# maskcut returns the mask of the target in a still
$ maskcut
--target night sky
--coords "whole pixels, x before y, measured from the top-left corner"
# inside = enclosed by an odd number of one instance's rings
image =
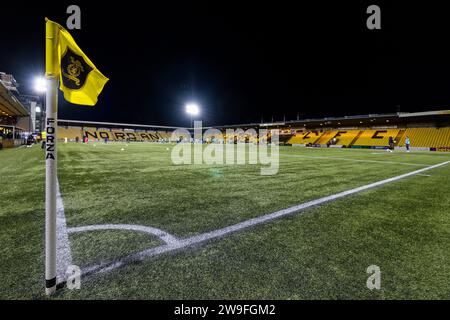
[[[404,111],[450,109],[450,20],[446,8],[395,1],[398,5],[377,1],[366,2],[334,1],[329,3],[316,1],[314,5],[296,1],[290,4],[277,1],[256,2],[208,1],[203,2],[173,1],[106,2],[80,1],[55,3],[39,1],[32,5],[27,2],[2,3],[0,50],[0,71],[12,73],[21,85],[21,93],[32,93],[33,77],[44,73],[44,16],[64,25],[67,18],[66,9],[69,4],[79,4],[82,12],[82,29],[70,31],[77,43],[103,74],[110,78],[95,108],[68,104],[60,95],[59,118],[64,119],[186,126],[190,123],[184,111],[184,103],[195,100],[203,108],[201,117],[205,125],[222,125],[266,121],[296,118],[298,112],[304,118]],[[382,30],[366,29],[366,9],[369,4],[377,4],[382,8]]]

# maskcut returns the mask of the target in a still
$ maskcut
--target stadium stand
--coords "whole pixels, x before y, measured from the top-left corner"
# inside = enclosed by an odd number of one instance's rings
[[[288,137],[287,144],[293,144],[304,145],[308,144],[319,145],[333,144],[338,146],[351,147],[383,147],[387,146],[389,137],[392,136],[396,142],[395,146],[404,147],[407,135],[411,141],[411,147],[424,148],[450,148],[450,127],[438,128],[432,128],[426,127],[421,128],[394,129],[390,128],[384,129],[375,129],[359,130],[355,129],[343,130],[328,130],[326,131],[314,130],[297,131],[297,133]],[[87,136],[90,141],[103,141],[106,137],[110,141],[145,141],[154,142],[162,140],[167,141],[171,140],[172,131],[152,130],[117,129],[68,126],[59,126],[58,131],[58,137],[60,140],[75,141],[77,140],[82,141],[83,136]],[[259,140],[248,136],[245,141],[255,143]],[[224,137],[226,141],[226,135]]]
[[[29,108],[29,106],[24,105],[19,99],[19,93],[17,89],[18,85],[13,76],[2,72],[0,72],[0,148],[8,148],[20,146],[26,143],[26,138],[33,129],[31,123]]]
[[[382,129],[380,130],[364,130],[359,136],[353,144],[353,145],[358,146],[380,146],[380,147],[389,145],[389,137],[396,139],[400,131],[399,129]]]
[[[164,131],[156,131],[156,134],[162,138],[166,140],[170,140],[172,135],[172,132]]]
[[[158,131],[143,131],[145,130],[136,131],[132,129],[120,130],[103,128],[101,129],[92,128],[72,127],[58,126],[58,139],[62,140],[75,141],[77,140],[82,141],[82,139],[85,135],[90,141],[101,141],[106,138],[110,141],[122,141],[126,140],[131,141],[158,141],[161,139],[170,139],[170,132]]]
[[[407,135],[411,141],[411,147],[417,147],[421,148],[425,147],[438,148],[450,148],[450,130],[449,126],[444,128],[407,128],[404,134],[397,145],[404,146]]]
[[[237,142],[237,137],[227,137],[226,130],[231,129],[247,130],[251,129],[257,132],[262,129],[269,131],[268,141],[273,130],[278,130],[280,144],[320,147],[326,146],[333,147],[378,148],[387,148],[391,136],[395,141],[395,147],[404,148],[406,136],[410,138],[412,148],[435,151],[450,151],[450,110],[408,113],[360,115],[335,118],[309,119],[270,123],[259,123],[203,128],[205,129],[219,129],[222,133],[223,139],[217,138],[213,132],[203,140],[207,143],[212,142],[224,143],[224,141]],[[187,131],[192,132],[192,128],[172,127],[153,125],[146,125],[68,120],[59,120],[59,126],[58,137],[62,140],[75,141],[78,137],[80,142],[86,134],[90,141],[102,141],[106,138],[111,141],[147,141],[152,142],[175,141],[193,141],[191,136],[185,135]],[[257,143],[259,138],[248,135],[241,142]],[[181,133],[176,137],[171,137],[174,129],[183,129],[185,133]]]
[[[347,147],[351,146],[353,142],[357,139],[361,132],[360,130],[338,130],[331,138],[331,139],[336,138],[336,142],[334,144],[343,146]]]
[[[122,141],[126,140],[133,141],[157,141],[163,138],[158,135],[156,131],[141,131],[135,132],[131,130],[122,130],[124,131],[115,130],[113,131],[105,129],[100,130],[96,130],[89,128],[90,129],[84,128],[83,132],[90,141],[92,139],[96,141],[103,140],[106,138],[111,141]]]
[[[308,131],[298,132],[287,142],[290,144],[315,144],[319,139],[322,135],[324,133],[317,130],[311,130],[313,131]]]
[[[389,145],[389,137],[393,137],[395,141],[396,146],[404,147],[407,135],[411,141],[411,147],[426,148],[450,148],[450,127],[444,128],[418,128],[396,129],[386,128],[388,129],[346,130],[331,130],[321,133],[318,131],[308,131],[296,134],[287,142],[290,144],[306,144],[310,143],[320,145],[332,144],[333,137],[336,139],[334,144],[347,147],[357,146],[366,147],[384,147]]]
[[[83,136],[82,129],[81,127],[60,127],[62,126],[58,127],[58,132],[57,132],[59,140],[60,139],[68,139],[68,141],[75,141],[76,139],[77,138],[81,140]]]
[[[328,131],[324,132],[316,142],[318,144],[326,144],[334,138],[334,137],[338,132],[339,131],[330,130],[332,131]]]

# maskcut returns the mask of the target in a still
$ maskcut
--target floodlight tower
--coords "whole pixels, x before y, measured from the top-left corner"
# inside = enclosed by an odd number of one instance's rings
[[[46,106],[45,105],[45,96],[47,89],[47,80],[44,76],[39,76],[34,79],[34,91],[38,94],[39,100],[38,98],[38,102],[41,102],[41,106]],[[34,111],[35,114],[39,114],[39,127],[41,130],[45,128],[45,124],[44,126],[43,121],[45,118],[45,109],[40,107],[40,106],[36,106],[36,107]],[[37,120],[37,116],[36,118],[35,122]]]

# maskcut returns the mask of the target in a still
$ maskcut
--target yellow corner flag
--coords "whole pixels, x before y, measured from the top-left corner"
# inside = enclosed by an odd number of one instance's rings
[[[54,52],[46,54],[46,76],[52,76],[59,77],[60,83],[60,89],[64,94],[64,98],[69,102],[76,104],[93,106],[97,103],[98,97],[106,83],[109,79],[103,75],[83,52],[76,43],[71,35],[60,25],[46,18],[47,30],[49,27],[55,29],[56,38]]]

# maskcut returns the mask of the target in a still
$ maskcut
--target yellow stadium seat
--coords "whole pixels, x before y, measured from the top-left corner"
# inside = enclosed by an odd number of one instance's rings
[[[450,128],[446,127],[447,128],[407,128],[402,138],[399,143],[399,146],[404,146],[406,137],[410,137],[411,147],[430,147],[437,148],[450,147]]]
[[[326,131],[317,141],[316,143],[318,144],[322,144],[323,145],[328,143],[338,132],[339,131]]]
[[[324,133],[317,130],[312,130],[314,131],[306,131],[299,133],[298,133],[291,138],[288,142],[290,144],[305,144],[312,143],[312,144],[316,143],[319,139]]]
[[[62,140],[67,138],[68,141],[75,141],[76,139],[77,138],[81,140],[83,135],[81,127],[71,127],[59,126],[58,129],[57,133],[58,139]]]
[[[400,129],[381,129],[377,130],[364,130],[353,145],[358,146],[389,146],[389,137],[395,138],[400,134]]]
[[[360,132],[360,130],[338,130],[331,138],[331,139],[336,138],[336,145],[341,145],[347,147],[351,145]]]

